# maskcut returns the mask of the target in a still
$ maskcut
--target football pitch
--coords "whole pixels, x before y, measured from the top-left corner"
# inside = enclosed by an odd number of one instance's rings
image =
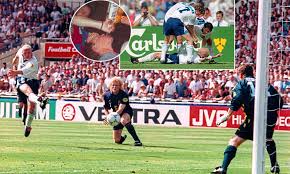
[[[26,138],[23,135],[23,126],[20,120],[12,119],[0,119],[0,173],[58,173],[107,174],[111,173],[126,174],[134,173],[141,174],[207,174],[211,172],[213,168],[220,164],[223,157],[223,152],[229,139],[234,133],[234,129],[181,128],[165,127],[135,126],[135,127],[144,145],[143,147],[134,147],[132,139],[125,130],[124,132],[129,136],[122,146],[112,143],[112,134],[111,127],[97,124],[75,123],[71,123],[51,121],[42,121],[34,120],[33,127],[30,137]],[[232,161],[228,174],[251,174],[251,156],[252,142],[247,142],[238,149],[237,157]],[[278,158],[281,168],[281,174],[290,174],[290,132],[275,132],[275,139],[277,143],[278,153]],[[269,174],[269,159],[266,155],[266,168],[267,174]]]
[[[129,61],[123,61],[121,60],[122,63],[120,68],[123,69],[160,69],[173,70],[171,69],[180,70],[185,70],[183,69],[191,70],[210,69],[218,69],[222,70],[229,69],[234,69],[234,63],[232,62],[225,62],[217,61],[217,63],[215,64],[209,64],[208,62],[197,64],[161,64],[160,61],[150,62],[135,64],[133,64]]]

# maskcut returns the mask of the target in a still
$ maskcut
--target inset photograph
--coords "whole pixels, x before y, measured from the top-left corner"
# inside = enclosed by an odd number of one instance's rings
[[[152,3],[144,1],[136,6],[137,11],[129,14],[133,26],[132,30],[132,34],[129,45],[124,53],[120,57],[120,68],[123,69],[234,69],[234,17],[234,2],[230,1],[229,5],[225,6],[220,2],[217,1],[215,5],[209,0],[200,1],[195,1],[174,3],[169,9],[163,10],[166,6],[162,1],[156,1]]]
[[[70,27],[70,37],[73,44],[77,51],[86,58],[98,61],[105,61],[113,59],[118,57],[126,47],[130,38],[131,32],[131,28],[130,21],[127,15],[123,9],[119,5],[112,1],[105,1],[90,1],[86,3],[76,10],[71,22]]]

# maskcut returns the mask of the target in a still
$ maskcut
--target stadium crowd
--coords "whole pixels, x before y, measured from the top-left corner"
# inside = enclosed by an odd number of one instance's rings
[[[236,70],[225,70],[221,71],[217,70],[195,70],[191,71],[187,70],[125,70],[123,71],[118,69],[118,59],[102,63],[98,62],[93,62],[75,54],[69,62],[55,62],[48,66],[40,66],[38,78],[41,85],[40,92],[46,92],[50,94],[71,95],[81,94],[81,101],[100,101],[103,92],[107,90],[110,79],[115,76],[119,76],[124,82],[123,89],[132,96],[141,97],[170,98],[175,99],[190,99],[220,101],[229,101],[231,98],[230,92],[239,79]],[[10,0],[10,1],[0,1],[0,13],[2,18],[0,21],[0,48],[1,46],[1,39],[4,46],[8,48],[13,47],[19,36],[24,33],[36,33],[36,35],[45,38],[62,38],[64,42],[68,40],[68,26],[73,10],[64,3],[61,8],[55,1],[47,1]],[[287,3],[287,0],[278,0],[272,5],[270,59],[271,65],[269,72],[269,82],[274,85],[283,96],[286,102],[290,104],[290,84],[289,51],[290,47],[289,36],[289,28],[290,10],[280,5]],[[257,15],[258,3],[255,1],[248,1],[243,0],[237,2],[235,14],[236,26],[236,65],[243,63],[255,63],[257,23]],[[129,12],[130,20],[134,22],[138,9],[144,1],[146,2],[150,13],[161,23],[165,13],[168,9],[173,1],[154,1],[146,0],[142,1],[128,0],[121,0],[121,4],[130,4],[124,8]],[[9,92],[15,91],[15,79],[7,77],[7,65],[3,64],[0,70],[0,88],[2,92],[8,91]],[[208,8],[215,5],[211,5],[215,0],[208,2]]]
[[[39,70],[38,78],[41,85],[40,92],[45,92],[49,94],[72,95],[80,95],[82,101],[101,101],[102,95],[108,88],[109,81],[115,76],[120,77],[124,82],[124,90],[132,96],[141,97],[169,98],[174,99],[189,99],[219,101],[229,101],[231,98],[230,92],[239,79],[236,70],[195,70],[191,71],[187,70],[122,70],[118,70],[118,59],[103,63],[99,62],[95,62],[76,55],[68,62],[55,62],[49,66],[42,66]],[[289,79],[290,69],[284,70],[281,68],[270,71],[270,83],[274,85],[283,95],[288,103],[290,101],[290,81]],[[8,78],[6,72],[4,64],[0,71],[2,92],[7,91],[11,92],[16,90],[14,86],[15,82],[14,78]]]
[[[25,0],[4,0],[0,2],[0,52],[6,51],[10,49],[21,45],[23,38],[33,35],[34,36],[50,39],[55,38],[60,38],[61,41],[69,41],[69,35],[68,31],[69,27],[69,23],[74,12],[70,7],[63,3],[61,7],[59,5],[56,1],[47,1]]]
[[[145,6],[147,9],[148,16],[152,16],[158,21],[159,25],[162,25],[164,20],[165,14],[168,10],[171,7],[177,2],[188,2],[185,0],[132,0],[120,0],[121,7],[126,11],[129,16],[130,19],[132,24],[142,15],[143,9]],[[230,24],[234,24],[234,1],[232,0],[195,0],[195,2],[199,2],[203,3],[206,9],[205,13],[206,13],[207,17],[212,18],[210,22],[214,22],[216,19],[216,13],[219,11],[223,11],[225,20],[227,20]]]

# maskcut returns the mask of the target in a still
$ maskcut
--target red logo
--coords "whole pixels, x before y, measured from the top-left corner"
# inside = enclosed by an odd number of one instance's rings
[[[71,58],[74,54],[78,54],[77,50],[75,49],[71,43],[66,43],[60,42],[62,43],[54,42],[49,42],[45,43],[45,57],[48,58],[56,58],[71,59]]]
[[[75,118],[76,112],[74,106],[71,104],[68,104],[64,105],[62,109],[62,113],[61,113],[64,120],[67,121],[71,121]]]

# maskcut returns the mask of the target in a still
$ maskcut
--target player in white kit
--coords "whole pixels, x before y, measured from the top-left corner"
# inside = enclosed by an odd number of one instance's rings
[[[170,54],[166,54],[165,59],[166,60],[161,62],[163,63],[170,64],[198,64],[206,61],[210,61],[214,59],[222,56],[222,54],[218,54],[213,56],[210,56],[209,53],[210,53],[208,48],[199,48],[197,52],[193,52],[192,56],[190,57],[188,57],[187,53],[186,44],[183,44],[180,49],[179,53]],[[143,57],[139,58],[131,58],[131,62],[135,64],[159,60],[161,61],[161,52],[154,52],[156,53],[151,53]]]
[[[211,36],[213,28],[213,25],[211,23],[207,22],[202,25],[195,25],[194,28],[196,34],[198,39],[198,42],[193,44],[195,48],[203,48],[207,46],[208,47],[210,51],[210,55],[213,55],[212,42]],[[189,38],[190,34],[185,28],[185,34],[188,35]]]
[[[175,37],[177,40],[177,45],[178,51],[182,43],[182,39],[184,38],[187,40],[188,44],[186,50],[187,48],[187,54],[190,58],[191,57],[193,49],[193,42],[197,42],[198,40],[195,33],[194,28],[195,20],[196,16],[195,13],[194,4],[189,4],[181,2],[174,5],[174,6],[169,9],[165,16],[165,22],[164,20],[163,30],[165,37],[165,41],[162,47],[161,58],[161,62],[165,61],[166,54],[170,44],[171,44]],[[184,33],[184,26],[189,31],[190,35],[190,37]]]
[[[43,110],[48,102],[48,98],[46,97],[39,97],[37,96],[39,87],[39,83],[37,79],[38,67],[38,61],[34,55],[33,57],[31,46],[26,44],[21,48],[19,50],[16,55],[15,59],[18,59],[18,65],[16,70],[11,68],[8,72],[8,76],[18,76],[16,84],[17,89],[19,89],[18,92],[21,92],[27,96],[28,102],[28,117],[26,121],[25,130],[25,134],[24,132],[25,137],[28,137],[31,131],[31,125],[32,121],[35,116],[35,108],[36,104],[40,104],[39,105]],[[16,60],[13,60],[14,64]]]

